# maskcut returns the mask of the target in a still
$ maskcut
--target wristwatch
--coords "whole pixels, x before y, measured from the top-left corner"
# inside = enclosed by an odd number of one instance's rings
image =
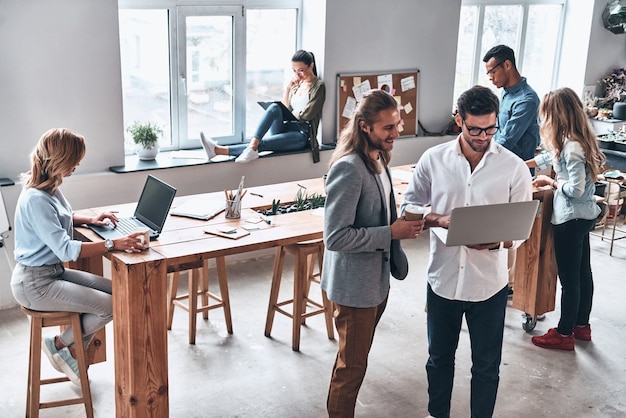
[[[104,244],[107,250],[108,251],[110,252],[114,250],[114,242],[110,239],[105,239]]]

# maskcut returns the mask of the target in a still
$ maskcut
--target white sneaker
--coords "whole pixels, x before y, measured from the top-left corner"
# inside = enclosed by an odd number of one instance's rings
[[[244,149],[244,150],[235,160],[236,163],[246,163],[259,158],[259,154],[257,150],[252,149],[251,147],[248,147]]]
[[[207,155],[208,159],[210,159],[216,156],[216,152],[215,149],[217,145],[215,141],[210,138],[206,138],[203,132],[200,132],[200,138],[201,144]]]

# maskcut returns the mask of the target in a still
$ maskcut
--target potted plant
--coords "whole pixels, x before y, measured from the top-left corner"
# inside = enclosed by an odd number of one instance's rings
[[[159,150],[159,146],[158,141],[163,132],[159,126],[150,122],[143,122],[135,121],[126,129],[131,135],[135,144],[137,144],[137,154],[140,160],[154,160]]]

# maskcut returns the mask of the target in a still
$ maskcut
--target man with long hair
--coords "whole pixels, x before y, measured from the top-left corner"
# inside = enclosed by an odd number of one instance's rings
[[[365,94],[350,122],[343,130],[331,160],[326,185],[325,223],[324,230],[325,251],[321,285],[335,305],[334,317],[339,339],[339,349],[332,373],[327,403],[329,417],[353,417],[358,392],[365,375],[368,357],[376,326],[385,308],[390,285],[390,274],[401,280],[408,274],[408,264],[398,240],[417,237],[423,227],[423,221],[408,221],[396,217],[396,205],[388,167],[394,142],[399,135],[398,127],[401,121],[396,100],[383,90],[373,90]]]

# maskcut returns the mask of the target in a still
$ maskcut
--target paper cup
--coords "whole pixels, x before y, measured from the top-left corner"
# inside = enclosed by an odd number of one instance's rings
[[[423,207],[415,205],[408,205],[405,209],[404,213],[405,219],[405,220],[410,221],[414,221],[423,219],[425,213],[425,209]]]
[[[138,236],[139,244],[143,249],[146,249],[150,247],[150,234],[148,229],[144,228],[139,228],[135,230],[137,231],[135,232],[142,232],[142,235]]]

